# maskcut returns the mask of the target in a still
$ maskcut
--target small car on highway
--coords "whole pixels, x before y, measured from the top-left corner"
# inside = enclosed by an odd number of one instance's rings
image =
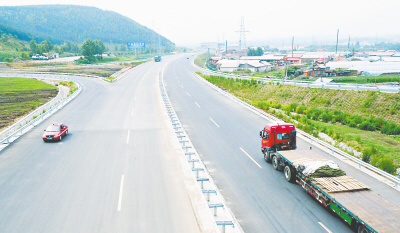
[[[50,125],[44,130],[44,132],[42,138],[45,142],[50,141],[61,141],[63,137],[65,137],[68,133],[68,126],[65,125],[61,123],[54,123]]]

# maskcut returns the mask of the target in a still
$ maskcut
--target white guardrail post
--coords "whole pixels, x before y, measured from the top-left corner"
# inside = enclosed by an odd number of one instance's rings
[[[70,81],[72,81],[77,84],[78,88],[73,94],[66,98],[60,100],[55,98],[44,105],[43,105],[34,111],[0,133],[0,145],[5,144],[10,144],[11,138],[16,137],[20,136],[24,133],[23,131],[29,127],[37,125],[41,121],[49,116],[56,111],[64,106],[77,96],[82,90],[82,85],[77,81],[69,78],[57,77],[59,79]],[[24,72],[25,76],[28,73]],[[19,73],[15,75],[20,75]],[[33,73],[32,76],[33,78]]]
[[[243,231],[225,201],[203,163],[194,146],[182,125],[177,115],[174,110],[164,86],[163,77],[163,68],[159,75],[159,84],[162,100],[167,113],[167,115],[175,132],[177,138],[185,155],[195,179],[200,187],[201,193],[208,208],[213,210],[213,215],[210,211],[210,213],[214,218],[214,225],[217,230],[224,233],[228,230],[228,232],[242,233]],[[225,228],[228,226],[232,226],[227,229]]]

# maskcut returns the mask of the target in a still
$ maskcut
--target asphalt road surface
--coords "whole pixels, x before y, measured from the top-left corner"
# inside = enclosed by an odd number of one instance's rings
[[[351,230],[343,221],[324,209],[318,202],[311,197],[299,186],[286,181],[282,172],[275,171],[272,166],[264,162],[260,148],[259,131],[263,128],[267,121],[216,91],[192,74],[198,69],[191,65],[194,56],[183,56],[167,66],[164,75],[167,90],[174,108],[192,141],[226,200],[245,232],[329,232],[351,232]],[[334,161],[351,176],[366,184],[386,198],[400,206],[400,197],[399,193],[386,185],[357,170],[340,160],[314,147],[313,150]],[[298,138],[298,149],[309,149],[310,144]]]
[[[182,170],[177,160],[175,151],[171,146],[171,135],[173,131],[167,127],[166,113],[164,113],[158,86],[158,75],[163,63],[150,62],[141,65],[124,78],[113,84],[89,78],[77,78],[83,85],[83,91],[79,96],[65,107],[0,152],[0,232],[154,232],[200,232],[182,177]],[[53,122],[61,122],[69,125],[69,134],[60,142],[44,143],[41,138],[44,129]]]

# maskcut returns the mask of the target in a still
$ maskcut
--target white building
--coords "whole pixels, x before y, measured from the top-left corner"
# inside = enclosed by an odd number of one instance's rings
[[[265,72],[270,71],[272,66],[270,63],[258,60],[230,60],[224,59],[217,62],[217,69],[223,72],[232,72],[239,69],[247,69],[251,71],[252,72]]]

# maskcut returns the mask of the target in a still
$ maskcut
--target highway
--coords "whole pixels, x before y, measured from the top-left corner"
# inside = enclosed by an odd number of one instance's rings
[[[299,186],[286,181],[282,172],[275,171],[270,164],[264,162],[260,149],[259,131],[263,128],[267,121],[235,102],[224,96],[210,87],[192,73],[199,70],[191,65],[194,56],[186,55],[166,66],[164,78],[169,96],[177,114],[189,135],[192,141],[229,205],[245,232],[351,232],[351,230],[343,221],[324,209],[319,203],[312,198]],[[400,196],[397,191],[352,167],[343,161],[332,156],[314,147],[313,150],[334,161],[351,176],[366,184],[375,190],[379,190],[380,195],[400,206]],[[310,149],[310,144],[298,138],[298,149]]]
[[[113,84],[89,78],[78,78],[84,88],[81,94],[65,107],[0,152],[0,232],[200,232],[183,180],[182,170],[177,160],[176,152],[171,143],[173,132],[169,129],[158,88],[158,74],[165,65],[164,82],[173,106],[190,138],[241,226],[245,232],[351,232],[350,228],[340,219],[326,210],[299,186],[285,181],[283,173],[274,170],[271,165],[264,162],[260,149],[259,132],[267,122],[262,118],[211,88],[192,73],[200,69],[192,66],[192,60],[196,57],[189,55],[166,56],[160,63],[151,62],[140,65],[128,75]],[[382,196],[400,206],[400,196],[397,191],[353,168],[343,161],[316,148],[312,149],[334,161],[351,176],[379,191]],[[53,122],[63,122],[69,126],[70,133],[62,142],[44,143],[41,138],[44,127]],[[298,149],[308,149],[310,144],[298,138]]]
[[[0,232],[150,232],[200,232],[183,179],[182,170],[177,159],[176,149],[170,145],[174,132],[168,126],[167,118],[161,99],[158,87],[158,74],[164,64],[151,62],[139,66],[127,76],[115,83],[110,84],[103,81],[87,78],[77,78],[83,85],[83,92],[72,102],[0,152]],[[62,142],[44,143],[41,138],[44,129],[53,122],[63,122],[69,126],[69,135],[63,138]]]

